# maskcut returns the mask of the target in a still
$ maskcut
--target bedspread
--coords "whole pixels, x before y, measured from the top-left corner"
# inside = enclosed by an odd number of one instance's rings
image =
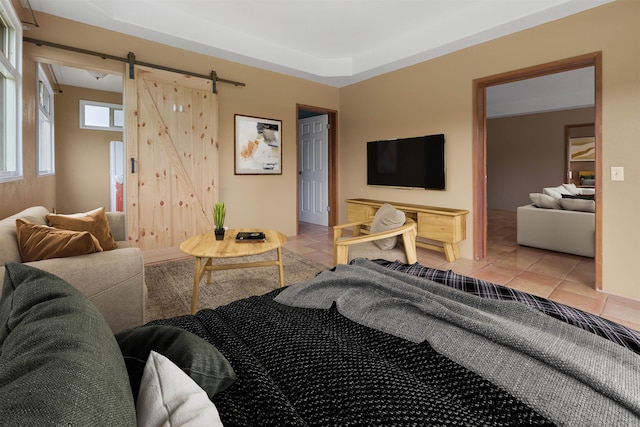
[[[357,260],[349,266],[340,265],[333,271],[323,271],[316,278],[287,289],[275,299],[280,302],[296,306],[327,309],[335,302],[339,312],[355,322],[416,342],[427,341],[437,351],[504,388],[553,421],[568,425],[634,425],[640,423],[640,357],[627,349],[515,302],[484,299],[442,285],[429,280],[392,271],[367,260]]]
[[[233,385],[213,398],[225,426],[413,426],[472,425],[476,426],[539,425],[638,425],[638,355],[587,332],[577,340],[562,328],[577,329],[564,323],[558,336],[553,331],[529,333],[532,327],[526,324],[524,336],[505,337],[517,346],[524,342],[533,347],[524,359],[506,343],[486,343],[482,328],[495,340],[506,321],[493,312],[483,313],[475,320],[460,305],[466,298],[481,299],[458,291],[453,291],[453,309],[447,307],[448,302],[430,302],[435,311],[447,313],[425,327],[417,327],[412,319],[408,329],[419,333],[429,330],[426,339],[393,335],[394,331],[381,331],[364,316],[350,320],[344,308],[371,299],[358,291],[356,301],[341,300],[341,295],[329,295],[327,289],[362,287],[374,289],[374,312],[382,313],[388,328],[390,312],[383,297],[388,290],[375,284],[397,284],[398,280],[429,282],[439,300],[452,288],[390,270],[370,262],[359,261],[353,266],[342,266],[322,273],[314,279],[260,296],[247,298],[213,310],[203,309],[196,314],[151,322],[179,326],[200,336],[217,347],[229,360],[239,378]],[[305,308],[282,304],[276,301],[291,298],[286,293],[316,286],[325,292],[322,308]],[[490,304],[514,306],[524,322],[531,316],[562,323],[514,302],[494,301]],[[569,337],[570,346],[588,344],[595,338],[595,348],[563,359],[565,336]],[[553,339],[537,351],[531,341]],[[555,363],[551,374],[546,373],[547,354]],[[407,305],[397,294],[391,300],[393,304]],[[612,354],[619,356],[618,362],[600,360]],[[588,367],[585,378],[579,365],[583,360]],[[613,382],[598,371],[611,371]],[[394,315],[391,323],[408,323]],[[403,335],[407,328],[395,328]],[[314,295],[311,300],[323,300]]]
[[[503,426],[549,426],[553,424],[502,389],[437,352],[426,343],[418,344],[354,323],[338,313],[334,306],[328,310],[291,307],[275,302],[273,298],[281,291],[277,290],[266,295],[247,298],[213,310],[203,309],[195,315],[151,322],[155,324],[171,324],[193,332],[215,345],[227,358],[236,372],[237,380],[233,385],[213,398],[224,426],[316,426],[320,427],[347,426]]]
[[[494,283],[458,274],[450,270],[442,270],[423,266],[419,263],[411,264],[381,260],[375,260],[376,263],[387,268],[415,276],[423,277],[448,286],[483,298],[510,301],[517,301],[521,303],[562,321],[593,333],[640,354],[640,331],[635,330],[590,313],[544,298]]]

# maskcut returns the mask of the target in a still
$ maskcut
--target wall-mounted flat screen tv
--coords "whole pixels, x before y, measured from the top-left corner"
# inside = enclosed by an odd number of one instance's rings
[[[367,143],[367,184],[372,185],[445,190],[445,154],[444,147],[445,141],[444,134],[426,136],[389,140],[371,141]]]

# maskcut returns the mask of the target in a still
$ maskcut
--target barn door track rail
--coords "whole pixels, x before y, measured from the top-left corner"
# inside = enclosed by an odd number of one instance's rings
[[[211,80],[212,82],[212,92],[217,94],[217,82],[235,85],[245,87],[246,83],[226,79],[218,77],[217,73],[213,69],[208,75],[197,73],[145,62],[137,61],[133,52],[129,52],[126,58],[84,49],[26,37],[22,41],[35,44],[38,46],[46,46],[99,57],[103,59],[108,59],[128,63],[129,65],[129,78],[134,80],[135,74],[134,75],[135,65],[138,65],[181,74]]]

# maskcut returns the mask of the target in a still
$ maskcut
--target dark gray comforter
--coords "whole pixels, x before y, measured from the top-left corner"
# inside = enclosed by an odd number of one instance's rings
[[[640,425],[640,357],[631,351],[595,335],[559,321],[518,303],[483,299],[427,280],[392,271],[366,260],[358,260],[348,266],[340,265],[333,271],[325,271],[310,281],[289,287],[276,298],[277,302],[298,307],[328,309],[335,303],[338,312],[355,322],[416,343],[426,342],[438,352],[507,391],[555,423],[575,426],[598,425]]]
[[[612,342],[513,301],[488,300],[420,277],[413,277],[362,259],[351,265],[324,272],[309,281],[192,315],[151,322],[177,326],[195,333],[217,347],[227,358],[237,374],[236,383],[213,398],[225,426],[522,426],[545,425],[639,426],[639,356],[622,345],[634,345],[633,334]]]

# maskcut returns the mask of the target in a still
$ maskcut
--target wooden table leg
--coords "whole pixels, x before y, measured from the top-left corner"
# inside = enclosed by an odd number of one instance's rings
[[[444,251],[446,258],[448,262],[452,262],[460,258],[460,255],[459,250],[456,243],[444,243],[443,246]]]
[[[281,247],[278,247],[277,250],[278,265],[279,271],[280,285],[281,289],[284,285],[283,262],[282,264],[282,252]]]
[[[212,258],[208,258],[205,264],[202,268],[203,268],[203,273],[205,269],[207,273],[207,284],[211,284],[211,278],[212,270],[207,268],[209,266],[211,266],[212,262]]]
[[[210,263],[212,259],[207,259],[203,266],[201,257],[196,257],[195,262],[194,284],[193,285],[192,297],[191,314],[195,314],[197,312],[199,285],[205,271],[207,271],[207,267]]]

